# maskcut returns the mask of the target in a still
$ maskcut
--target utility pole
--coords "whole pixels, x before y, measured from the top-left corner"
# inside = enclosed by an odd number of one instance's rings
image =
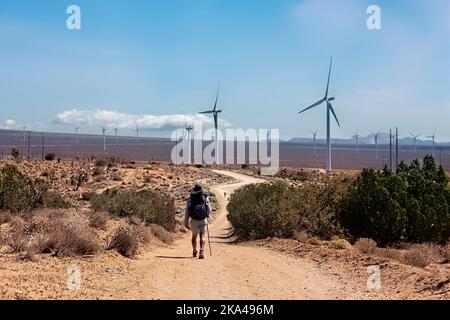
[[[102,128],[103,140],[103,150],[105,153],[106,149],[106,138],[105,134],[106,132],[106,128],[104,127]]]
[[[45,160],[44,151],[44,135],[45,135],[43,131],[42,133],[42,141],[41,145],[42,149],[41,147],[42,158],[43,162]]]
[[[398,131],[398,127],[396,127],[396,170],[398,170],[399,164],[399,146]]]
[[[390,129],[389,137],[390,139],[390,147],[389,145],[390,153],[389,155],[390,157],[389,163],[390,169],[392,172],[393,166],[393,162],[392,164],[393,159],[392,154],[392,129]]]
[[[28,158],[31,159],[31,133],[32,132],[28,131]]]

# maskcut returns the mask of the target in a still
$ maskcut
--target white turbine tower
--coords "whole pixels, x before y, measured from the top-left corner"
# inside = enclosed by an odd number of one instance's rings
[[[313,136],[314,152],[314,156],[317,156],[317,140],[318,132],[316,131],[311,130],[311,132]]]
[[[427,136],[427,138],[432,139],[432,153],[434,159],[435,156],[435,144],[436,134],[436,130],[435,128],[433,135],[429,136]]]
[[[23,126],[23,141],[26,141],[26,126]]]
[[[118,128],[114,128],[115,134],[115,143],[117,146],[118,140]]]
[[[327,114],[327,145],[328,149],[327,156],[327,166],[326,170],[330,173],[332,171],[331,158],[331,133],[330,112],[334,117],[339,127],[340,125],[332,105],[331,102],[336,99],[333,97],[328,97],[329,87],[331,72],[332,68],[333,58],[331,58],[329,69],[328,79],[327,84],[326,90],[324,98],[323,98],[309,107],[299,112],[302,113],[308,110],[318,106],[325,102],[327,106],[326,108]]]
[[[77,147],[79,143],[79,135],[78,137],[79,131],[79,127],[77,127],[75,129],[76,139],[76,143]]]
[[[217,110],[217,106],[220,89],[220,85],[219,85],[214,105],[212,110],[201,112],[198,114],[213,114],[214,119],[215,131],[215,140],[216,146],[215,150],[216,160],[216,164],[220,164],[219,146],[218,135],[218,117],[222,110]]]
[[[376,158],[378,161],[378,140],[381,133],[381,131],[379,131],[376,133],[372,132],[374,131],[369,131],[374,138],[374,139]]]
[[[417,151],[417,139],[422,135],[418,134],[420,135],[416,135],[412,133],[410,133],[410,134],[413,139],[414,148],[414,152],[416,155]]]
[[[354,134],[355,142],[355,150],[356,154],[359,154],[359,134],[357,131],[355,135]]]
[[[137,123],[136,128],[136,135],[137,141],[139,144],[140,139],[139,138],[139,126]]]
[[[187,155],[188,153],[187,161],[188,159],[187,163],[190,164],[191,162],[191,132],[194,128],[192,125],[188,124],[186,120],[186,116],[184,116],[185,120],[185,136],[187,139]]]
[[[103,151],[106,151],[106,130],[107,130],[104,125],[101,129],[102,130],[103,140]]]

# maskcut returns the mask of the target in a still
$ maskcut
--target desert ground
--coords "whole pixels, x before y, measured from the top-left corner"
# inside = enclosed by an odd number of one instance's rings
[[[0,253],[0,299],[255,299],[450,299],[450,264],[446,261],[435,262],[423,268],[406,265],[392,259],[360,253],[352,247],[335,249],[326,242],[319,246],[302,241],[271,238],[256,241],[240,242],[235,241],[226,214],[227,199],[232,192],[241,186],[252,183],[263,183],[267,181],[227,170],[221,171],[192,166],[175,166],[163,163],[118,163],[99,168],[91,161],[64,160],[47,162],[24,160],[15,163],[20,169],[33,176],[46,179],[53,189],[64,195],[75,209],[63,209],[74,215],[89,211],[89,202],[83,199],[82,194],[88,192],[99,193],[109,188],[120,188],[124,190],[139,190],[148,189],[166,191],[176,198],[177,226],[173,233],[164,237],[153,234],[136,256],[128,259],[114,250],[102,250],[95,255],[69,256],[60,257],[51,253],[39,254],[32,257],[25,257],[19,253],[13,253],[3,244]],[[210,226],[212,257],[207,246],[205,261],[191,258],[190,234],[181,226],[184,199],[194,181],[203,183],[213,195],[214,215]],[[368,289],[367,266],[379,265],[381,272],[381,289]],[[112,232],[126,222],[121,217],[108,219],[105,230],[99,230],[99,238],[107,242]],[[67,286],[69,266],[76,266],[81,271],[81,286],[73,291]],[[76,190],[71,183],[71,177],[83,169],[90,174],[88,181]],[[14,220],[1,225],[0,231],[5,230]]]

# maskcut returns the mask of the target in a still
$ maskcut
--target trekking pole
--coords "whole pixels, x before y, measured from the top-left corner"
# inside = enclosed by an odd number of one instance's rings
[[[210,252],[210,254],[212,257],[212,253],[210,240],[209,225],[210,224],[206,224],[207,229],[208,241]]]

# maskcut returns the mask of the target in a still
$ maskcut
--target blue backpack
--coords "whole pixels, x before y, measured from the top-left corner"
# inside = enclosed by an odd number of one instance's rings
[[[203,220],[207,218],[208,218],[208,212],[207,205],[206,201],[207,197],[205,194],[199,192],[195,192],[191,194],[190,199],[189,215],[191,219],[198,220]]]

